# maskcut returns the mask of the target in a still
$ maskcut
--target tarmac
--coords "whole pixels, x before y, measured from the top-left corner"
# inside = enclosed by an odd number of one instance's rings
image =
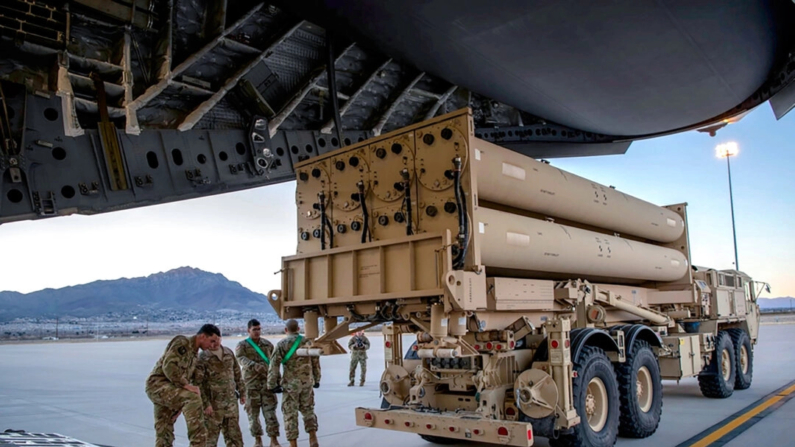
[[[58,433],[89,442],[116,447],[148,447],[154,445],[153,406],[144,393],[144,381],[166,345],[168,340],[158,339],[127,342],[67,343],[51,342],[36,344],[0,345],[0,430],[21,429],[30,432]],[[719,446],[737,447],[759,444],[768,447],[790,447],[795,441],[795,389],[795,325],[763,325],[755,352],[754,377],[751,389],[736,392],[728,400],[702,398],[696,379],[664,382],[664,403],[661,424],[652,437],[643,440],[619,439],[617,446]],[[355,425],[354,407],[380,407],[378,384],[383,364],[382,337],[373,334],[370,338],[373,347],[369,352],[367,383],[364,387],[347,388],[349,356],[322,357],[322,386],[316,390],[316,410],[319,420],[319,441],[323,447],[375,446],[382,447],[427,447],[433,445],[412,434],[363,428]],[[184,419],[177,421],[175,447],[188,447]],[[246,446],[254,445],[242,407],[240,423]],[[233,348],[240,338],[224,338],[224,344]],[[302,432],[298,446],[308,446],[307,436]],[[537,438],[535,445],[544,447],[548,445],[546,438]],[[287,445],[282,427],[280,442]]]

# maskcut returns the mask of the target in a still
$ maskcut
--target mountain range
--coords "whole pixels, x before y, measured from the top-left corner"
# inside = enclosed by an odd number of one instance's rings
[[[53,317],[57,316],[88,317],[108,314],[157,310],[174,310],[215,311],[226,310],[264,312],[273,313],[265,295],[252,291],[218,273],[212,273],[190,267],[181,267],[165,272],[156,273],[143,277],[96,281],[86,284],[55,289],[46,289],[25,294],[10,291],[0,292],[0,322],[19,317]]]
[[[758,298],[758,304],[762,310],[773,309],[789,309],[795,306],[795,298],[791,297],[780,297],[778,298]]]
[[[218,273],[212,273],[190,267],[182,267],[165,272],[157,273],[144,277],[97,281],[86,284],[55,289],[46,289],[26,294],[10,291],[0,292],[0,322],[20,317],[54,317],[58,316],[89,317],[115,313],[168,310],[217,311],[229,310],[245,312],[257,312],[274,313],[265,295],[250,290]],[[757,301],[762,309],[790,308],[795,302],[795,298],[789,297],[761,298]]]

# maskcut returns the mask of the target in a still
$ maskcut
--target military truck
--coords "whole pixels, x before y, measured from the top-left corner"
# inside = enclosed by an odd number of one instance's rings
[[[765,285],[740,272],[691,266],[685,203],[660,207],[477,138],[469,109],[463,110],[327,153],[297,164],[297,254],[282,258],[282,289],[269,292],[270,302],[282,318],[304,318],[306,336],[314,341],[305,355],[345,353],[336,340],[357,330],[383,324],[386,366],[381,379],[382,408],[357,408],[354,415],[359,426],[415,433],[432,442],[465,440],[514,446],[531,446],[536,436],[548,437],[553,446],[612,446],[618,435],[641,438],[654,434],[662,414],[662,380],[697,376],[703,395],[721,399],[750,386],[759,321],[757,295]],[[412,344],[404,350],[403,334],[411,334]]]

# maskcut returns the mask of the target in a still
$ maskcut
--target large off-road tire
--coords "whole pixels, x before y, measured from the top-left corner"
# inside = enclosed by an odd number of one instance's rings
[[[735,350],[736,367],[735,382],[734,390],[744,390],[750,388],[753,376],[753,352],[750,338],[745,330],[737,328],[727,330],[732,340]]]
[[[574,406],[581,419],[581,423],[574,427],[573,432],[566,434],[561,434],[558,439],[550,439],[550,445],[554,447],[610,447],[615,444],[618,432],[619,418],[619,391],[613,366],[603,350],[596,347],[586,346],[582,350],[574,365],[577,376],[573,381],[573,392]]]
[[[735,384],[736,368],[735,349],[730,334],[726,331],[719,331],[715,344],[715,350],[712,355],[712,359],[707,367],[698,377],[699,385],[702,393],[705,397],[716,398],[727,398],[731,396],[734,390]]]
[[[624,363],[618,363],[615,367],[619,390],[620,402],[619,436],[635,438],[645,438],[651,436],[656,430],[660,422],[662,410],[662,381],[658,361],[650,346],[646,341],[636,340],[631,348]]]

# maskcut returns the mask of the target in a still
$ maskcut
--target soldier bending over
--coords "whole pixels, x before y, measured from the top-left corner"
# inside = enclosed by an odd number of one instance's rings
[[[216,326],[207,323],[193,337],[176,336],[168,345],[164,353],[155,365],[146,382],[146,393],[154,405],[154,422],[156,434],[156,447],[172,447],[174,440],[174,424],[181,411],[185,417],[191,447],[206,447],[207,435],[203,415],[203,406],[199,387],[190,384],[196,367],[198,348],[208,349],[218,343],[220,332]]]

